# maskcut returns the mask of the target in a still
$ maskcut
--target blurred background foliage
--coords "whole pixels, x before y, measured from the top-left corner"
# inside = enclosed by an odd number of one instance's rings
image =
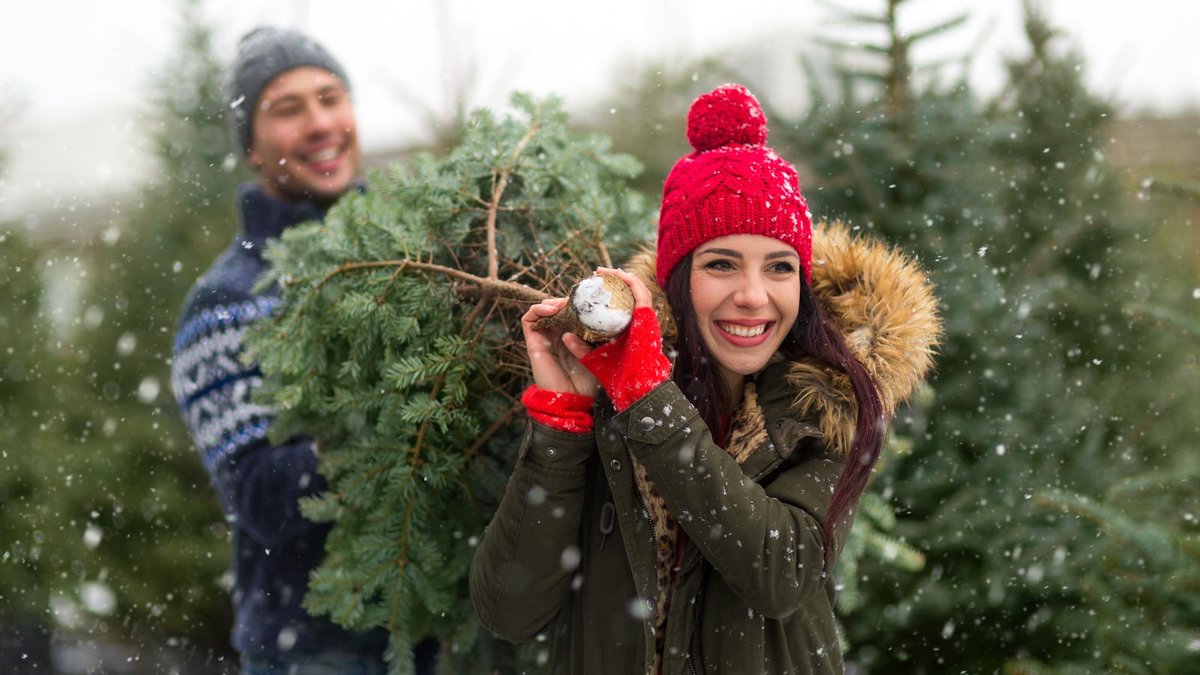
[[[668,167],[686,151],[683,113],[694,96],[726,80],[744,81],[769,109],[772,145],[801,170],[803,188],[818,219],[838,218],[911,251],[934,276],[949,330],[928,392],[896,419],[895,438],[905,451],[891,455],[874,482],[871,526],[907,542],[906,565],[866,555],[844,569],[853,601],[842,603],[848,665],[863,672],[1191,672],[1200,659],[1200,418],[1192,410],[1199,395],[1200,179],[1196,164],[1156,163],[1143,126],[1083,86],[1084,64],[1032,3],[1026,3],[1026,44],[1011,55],[1002,93],[987,98],[972,90],[964,74],[971,58],[926,64],[913,58],[913,47],[962,28],[957,16],[905,35],[896,28],[905,2],[880,0],[878,14],[856,14],[833,7],[822,44],[795,45],[804,79],[772,83],[737,53],[632,72],[576,124],[605,132],[647,166],[636,186],[655,200]],[[227,145],[217,90],[221,65],[193,0],[184,5],[178,52],[153,81],[151,133],[161,169],[134,201],[106,210],[99,222],[56,237],[0,222],[0,520],[0,661],[30,664],[29,672],[86,672],[110,661],[114,672],[218,672],[229,669],[228,533],[215,497],[171,401],[168,364],[174,319],[187,289],[234,233],[233,189],[244,175]],[[809,102],[802,111],[772,109],[772,87],[806,88]],[[875,37],[852,40],[841,32],[848,25]]]

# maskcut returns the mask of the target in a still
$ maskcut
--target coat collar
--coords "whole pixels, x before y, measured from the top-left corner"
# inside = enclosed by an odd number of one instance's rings
[[[913,259],[875,239],[852,235],[845,225],[837,222],[814,224],[812,287],[826,314],[878,385],[885,414],[890,415],[909,397],[931,369],[942,326],[931,282]],[[772,363],[760,375],[760,402],[770,423],[792,415],[817,427],[831,449],[842,455],[848,452],[853,438],[857,406],[847,377],[808,358],[793,362]],[[666,342],[674,338],[675,330],[665,295],[655,282],[655,253],[647,251],[635,256],[625,267],[644,280],[652,291]],[[786,386],[769,386],[769,382],[781,378]]]

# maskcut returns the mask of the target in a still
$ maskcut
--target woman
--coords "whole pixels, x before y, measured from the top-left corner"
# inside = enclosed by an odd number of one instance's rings
[[[634,273],[609,269],[629,285],[636,305],[628,331],[594,350],[575,335],[534,329],[534,322],[563,308],[563,298],[534,305],[521,320],[535,382],[522,397],[532,422],[502,503],[479,543],[471,574],[471,595],[483,626],[510,641],[546,640],[552,673],[823,673],[843,670],[833,611],[834,583],[830,575],[881,447],[885,418],[924,376],[940,329],[929,283],[909,261],[880,247],[851,239],[841,227],[813,231],[794,168],[766,146],[766,120],[755,98],[742,87],[728,84],[698,98],[688,114],[688,139],[696,150],[678,161],[665,182],[655,257],[645,255],[630,266]]]

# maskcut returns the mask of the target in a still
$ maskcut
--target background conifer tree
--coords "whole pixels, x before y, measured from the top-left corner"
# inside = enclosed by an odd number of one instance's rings
[[[1141,235],[1140,246],[1125,248],[1134,278],[1132,297],[1123,297],[1123,313],[1139,327],[1138,349],[1171,366],[1140,377],[1122,377],[1122,394],[1143,402],[1142,419],[1163,419],[1144,434],[1145,461],[1129,474],[1116,478],[1095,495],[1067,489],[1041,490],[1034,497],[1035,503],[1053,517],[1078,521],[1080,536],[1096,539],[1096,549],[1078,569],[1080,588],[1092,617],[1092,653],[1083,659],[1025,658],[1018,667],[1027,673],[1064,673],[1097,669],[1134,673],[1184,673],[1194,669],[1200,647],[1200,455],[1195,452],[1200,426],[1189,410],[1200,374],[1194,355],[1200,340],[1200,323],[1191,309],[1198,298],[1195,252],[1182,245],[1189,239],[1190,215],[1200,203],[1200,193],[1181,182],[1132,176],[1131,187],[1146,215],[1138,221],[1151,224]]]
[[[6,298],[0,305],[0,334],[5,335],[4,346],[0,351],[0,451],[0,563],[0,625],[18,634],[12,645],[34,644],[32,636],[22,634],[24,625],[42,609],[31,590],[36,587],[36,562],[40,557],[40,542],[33,538],[27,515],[34,507],[36,478],[31,464],[18,459],[18,452],[37,431],[43,391],[37,384],[46,366],[45,359],[49,331],[41,311],[44,292],[42,253],[18,223],[0,221],[0,297]],[[5,177],[8,159],[9,128],[20,115],[21,106],[11,99],[0,104],[0,179]]]
[[[38,591],[43,577],[45,535],[32,515],[38,511],[38,491],[46,465],[29,457],[30,439],[37,436],[47,410],[47,392],[38,385],[46,370],[49,331],[41,311],[44,290],[42,280],[42,253],[16,224],[0,223],[0,292],[6,300],[0,304],[0,332],[7,337],[0,358],[0,476],[0,623],[5,637],[0,638],[0,657],[18,659],[22,653],[33,663],[44,665],[48,662],[49,633],[42,627],[47,597]]]
[[[978,104],[965,82],[916,71],[909,56],[913,44],[957,25],[954,19],[906,36],[896,28],[900,2],[891,0],[877,17],[858,17],[883,28],[884,40],[860,49],[881,56],[879,70],[839,67],[832,96],[823,91],[791,138],[812,169],[813,183],[808,191],[815,212],[841,216],[916,251],[933,275],[945,307],[947,335],[938,363],[936,403],[925,416],[900,415],[898,429],[913,433],[914,452],[888,464],[876,483],[900,505],[896,530],[928,554],[928,576],[870,575],[860,586],[863,608],[848,625],[853,659],[874,671],[989,671],[1037,659],[1101,670],[1115,668],[1096,614],[1101,596],[1089,591],[1084,576],[1097,573],[1106,551],[1077,514],[1045,508],[1062,489],[1091,500],[1132,471],[1162,464],[1161,436],[1178,432],[1144,423],[1145,410],[1182,402],[1133,383],[1170,377],[1154,336],[1122,312],[1140,282],[1129,272],[1143,221],[1123,203],[1123,189],[1103,157],[1109,108],[1084,88],[1079,60],[1055,47],[1054,34],[1035,5],[1026,5],[1028,55],[1011,60],[1007,92],[986,106]]]
[[[698,93],[709,91],[725,82],[745,82],[746,78],[718,58],[710,58],[698,62],[660,63],[640,69],[628,68],[616,81],[612,92],[590,114],[585,112],[582,117],[583,123],[611,137],[616,151],[634,154],[645,166],[645,170],[631,183],[657,206],[661,198],[664,179],[676,161],[682,156],[692,151],[686,136],[686,112]]]
[[[118,644],[139,651],[139,662],[164,670],[226,657],[231,614],[227,590],[228,534],[219,506],[170,396],[169,365],[174,322],[188,288],[231,237],[236,225],[231,199],[237,179],[224,125],[220,91],[221,66],[212,55],[212,30],[200,21],[198,1],[181,2],[179,47],[148,86],[147,129],[159,165],[154,179],[139,192],[128,210],[113,210],[101,231],[86,231],[43,244],[40,275],[75,289],[76,302],[64,305],[65,318],[42,330],[31,317],[21,318],[39,336],[26,344],[45,348],[36,372],[38,395],[20,402],[25,419],[36,414],[37,427],[24,437],[18,461],[36,498],[24,504],[24,533],[12,537],[28,553],[19,563],[37,582],[23,585],[45,624],[62,628],[64,641],[82,641],[99,668],[102,651]],[[37,557],[29,557],[30,542],[39,540]]]

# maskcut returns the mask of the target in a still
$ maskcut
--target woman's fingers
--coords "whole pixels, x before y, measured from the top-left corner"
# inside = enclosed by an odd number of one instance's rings
[[[522,317],[522,326],[534,381],[541,388],[553,391],[573,391],[581,393],[592,388],[587,381],[578,382],[577,370],[589,375],[573,355],[573,351],[565,345],[565,341],[572,339],[582,343],[576,336],[553,329],[538,330],[534,328],[535,323],[541,319],[555,314],[565,306],[567,298],[551,298],[531,306]]]
[[[567,302],[567,298],[549,298],[531,306],[522,317],[522,322],[531,323],[535,322],[539,319],[556,314]]]
[[[555,330],[541,330],[534,328],[534,324],[541,319],[556,314],[566,303],[566,298],[552,298],[531,306],[521,318],[521,327],[524,334],[528,349],[538,348],[545,349],[550,348],[553,342],[559,338],[559,332]]]
[[[599,267],[598,271],[615,275],[623,281],[629,286],[635,302],[635,307],[652,307],[653,298],[646,284],[637,276],[618,268],[611,268]]]
[[[575,359],[581,359],[589,353],[594,347],[575,334],[571,333],[565,333],[562,337],[562,342],[566,348]]]
[[[571,381],[576,392],[585,395],[594,396],[599,386],[598,380],[578,361],[593,349],[593,346],[586,342],[576,335],[571,333],[566,333],[561,337],[561,342],[566,352],[562,356],[563,367],[564,371]]]

